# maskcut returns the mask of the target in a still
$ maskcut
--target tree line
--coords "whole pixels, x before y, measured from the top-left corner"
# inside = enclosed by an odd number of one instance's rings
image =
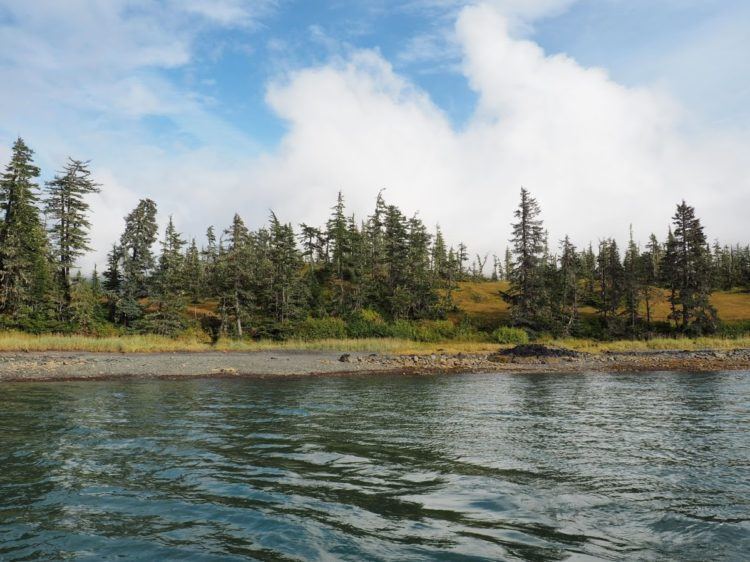
[[[717,311],[709,299],[714,289],[750,288],[750,246],[722,246],[717,242],[711,247],[694,208],[683,201],[677,204],[665,241],[661,243],[653,233],[643,250],[634,240],[631,227],[629,241],[622,252],[613,238],[601,239],[595,251],[592,243],[580,251],[566,235],[553,253],[550,249],[538,202],[525,189],[521,189],[520,202],[514,215],[509,264],[506,273],[510,288],[501,295],[509,303],[513,323],[528,330],[550,332],[557,335],[588,336],[592,335],[623,336],[640,336],[652,333],[678,332],[695,335],[714,333],[718,327]],[[655,321],[654,309],[665,293],[670,310],[666,321]],[[591,307],[598,313],[595,321],[583,321],[580,311],[584,307]]]
[[[271,211],[267,224],[253,230],[236,214],[227,229],[208,228],[204,243],[185,239],[170,217],[163,234],[158,230],[156,202],[145,198],[125,217],[122,235],[108,252],[105,270],[83,277],[77,261],[90,249],[88,196],[101,190],[92,178],[88,162],[71,159],[40,189],[33,151],[19,137],[0,181],[0,326],[30,331],[80,332],[93,334],[134,332],[173,335],[201,329],[215,337],[287,337],[302,325],[338,318],[358,335],[389,335],[388,324],[440,320],[457,311],[452,297],[460,281],[506,279],[509,288],[497,296],[509,302],[511,323],[530,332],[546,332],[558,335],[642,335],[655,330],[705,334],[718,328],[716,312],[710,303],[711,290],[750,285],[750,247],[709,245],[693,207],[679,203],[664,243],[652,235],[644,250],[631,237],[623,255],[612,238],[580,250],[566,236],[553,252],[541,220],[539,203],[523,188],[511,239],[502,261],[494,255],[489,278],[483,273],[489,257],[470,258],[465,244],[449,245],[438,226],[432,233],[417,215],[409,216],[378,194],[372,213],[360,221],[348,213],[341,193],[322,226],[285,224]],[[671,310],[668,324],[653,321],[653,308],[660,290],[668,293]],[[598,313],[594,322],[579,311],[592,306]]]

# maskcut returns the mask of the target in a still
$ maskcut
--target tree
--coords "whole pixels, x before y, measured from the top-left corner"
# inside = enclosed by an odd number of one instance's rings
[[[148,292],[147,281],[155,266],[155,260],[152,248],[156,241],[158,227],[156,221],[157,208],[155,202],[150,199],[141,199],[135,209],[125,217],[125,229],[120,240],[120,246],[122,253],[124,279],[125,283],[132,285],[134,292],[139,296],[146,296]]]
[[[149,292],[148,287],[149,278],[155,266],[155,259],[152,251],[152,247],[156,241],[157,232],[156,213],[156,203],[150,199],[142,199],[136,207],[125,219],[125,229],[121,237],[119,247],[119,256],[121,260],[122,278],[116,314],[117,319],[128,327],[144,313],[138,299],[148,296]]]
[[[674,230],[670,248],[668,248],[670,282],[673,288],[673,318],[682,331],[699,333],[715,331],[716,325],[716,311],[710,303],[711,287],[711,271],[710,254],[703,228],[692,207],[683,200],[678,206],[672,219]]]
[[[273,297],[273,306],[272,313],[276,322],[283,323],[292,318],[299,317],[303,301],[300,274],[302,267],[302,259],[296,247],[293,229],[290,224],[282,224],[273,212],[271,213],[270,224],[270,240],[269,255],[273,270],[271,282]]]
[[[623,287],[625,307],[628,318],[628,328],[633,335],[636,331],[639,320],[639,306],[642,293],[641,282],[641,262],[640,251],[634,240],[633,235],[632,226],[631,224],[629,240],[623,263]]]
[[[652,321],[652,313],[653,303],[657,296],[659,290],[658,286],[660,279],[660,266],[663,256],[663,250],[653,232],[650,236],[646,249],[641,255],[640,262],[640,272],[642,299],[645,307],[646,317],[646,324],[650,329]]]
[[[326,225],[327,255],[330,260],[330,265],[334,281],[336,298],[336,309],[339,314],[344,314],[346,306],[347,290],[346,280],[349,273],[349,264],[351,248],[350,234],[346,215],[343,195],[339,191],[336,204],[332,209],[333,212]]]
[[[252,257],[251,238],[248,230],[240,216],[235,213],[231,226],[223,232],[226,237],[226,248],[221,245],[217,262],[216,280],[218,284],[219,306],[221,317],[221,332],[227,332],[231,322],[237,337],[242,338],[244,334],[243,319],[247,317],[255,296],[250,289],[251,275],[251,262],[256,261]]]
[[[40,170],[33,162],[33,152],[19,137],[13,146],[11,160],[0,179],[0,213],[3,219],[0,225],[0,311],[11,316],[14,320],[45,310],[49,285],[48,243],[39,215],[37,185],[34,180],[39,176]]]
[[[545,248],[545,235],[542,222],[539,217],[541,211],[537,202],[526,189],[521,188],[521,200],[514,214],[518,222],[512,223],[512,236],[511,240],[513,260],[512,267],[509,273],[510,289],[502,295],[510,305],[512,321],[515,325],[535,329],[545,329],[549,319],[549,302],[542,265]]]
[[[617,243],[614,239],[605,239],[600,242],[597,260],[598,295],[597,308],[610,331],[614,329],[623,294],[623,282],[624,272]]]
[[[141,324],[142,330],[167,336],[176,336],[187,327],[185,311],[185,288],[187,284],[184,275],[184,258],[182,251],[185,242],[175,227],[170,215],[161,246],[158,267],[152,282],[153,287],[149,308]]]
[[[90,250],[88,233],[90,226],[88,215],[89,205],[85,198],[89,194],[100,192],[100,186],[93,181],[87,162],[69,159],[62,171],[46,184],[48,192],[45,210],[47,218],[51,223],[48,228],[56,266],[56,277],[62,294],[64,310],[69,308],[71,300],[71,269],[75,267],[76,260]]]
[[[192,303],[197,303],[207,294],[205,283],[205,270],[195,238],[193,238],[184,256],[183,275],[186,293]]]
[[[570,335],[578,321],[579,291],[580,260],[575,247],[567,235],[560,243],[560,249],[558,294],[556,299],[560,312],[560,317],[563,331],[565,335]]]

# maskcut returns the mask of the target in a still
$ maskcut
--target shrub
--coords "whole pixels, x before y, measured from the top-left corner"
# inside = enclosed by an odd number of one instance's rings
[[[305,340],[332,339],[342,339],[347,337],[347,326],[343,319],[334,317],[326,318],[308,318],[299,323],[295,328],[293,332],[294,337]]]
[[[378,312],[370,309],[365,309],[355,312],[350,316],[346,325],[346,330],[349,337],[354,338],[388,337],[392,335],[390,328],[383,319]]]
[[[493,332],[493,338],[497,343],[504,344],[525,344],[529,342],[529,337],[526,331],[518,328],[509,327],[505,326],[501,326]]]
[[[720,324],[718,335],[725,337],[734,339],[744,337],[750,335],[750,321],[745,320],[740,322],[724,323]]]

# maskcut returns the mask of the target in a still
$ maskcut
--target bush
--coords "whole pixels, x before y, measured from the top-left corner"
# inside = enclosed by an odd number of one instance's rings
[[[504,326],[502,326],[493,331],[493,338],[497,343],[504,344],[525,344],[529,342],[529,337],[527,332],[522,329]]]
[[[721,323],[717,334],[721,336],[734,339],[744,337],[750,334],[750,321],[744,320],[746,321],[741,321],[729,323]]]
[[[370,309],[364,309],[353,313],[349,318],[346,327],[347,335],[352,338],[367,338],[388,337],[392,335],[390,328],[383,319],[378,312]]]
[[[305,340],[334,339],[343,339],[347,337],[347,326],[343,319],[334,317],[326,318],[308,318],[297,324],[293,332],[293,336]]]

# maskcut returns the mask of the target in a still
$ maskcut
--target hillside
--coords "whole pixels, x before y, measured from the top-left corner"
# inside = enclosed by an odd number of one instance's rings
[[[504,280],[495,282],[461,282],[458,289],[453,294],[453,298],[458,308],[477,324],[486,327],[491,327],[507,320],[508,312],[508,306],[500,296],[500,290],[507,290],[508,284]],[[711,302],[715,306],[722,321],[730,324],[745,321],[750,321],[750,292],[738,290],[715,292],[712,296]],[[668,293],[663,291],[661,297],[652,310],[654,321],[666,320],[669,312]],[[591,307],[582,307],[581,311],[582,315],[592,315],[596,312]]]

